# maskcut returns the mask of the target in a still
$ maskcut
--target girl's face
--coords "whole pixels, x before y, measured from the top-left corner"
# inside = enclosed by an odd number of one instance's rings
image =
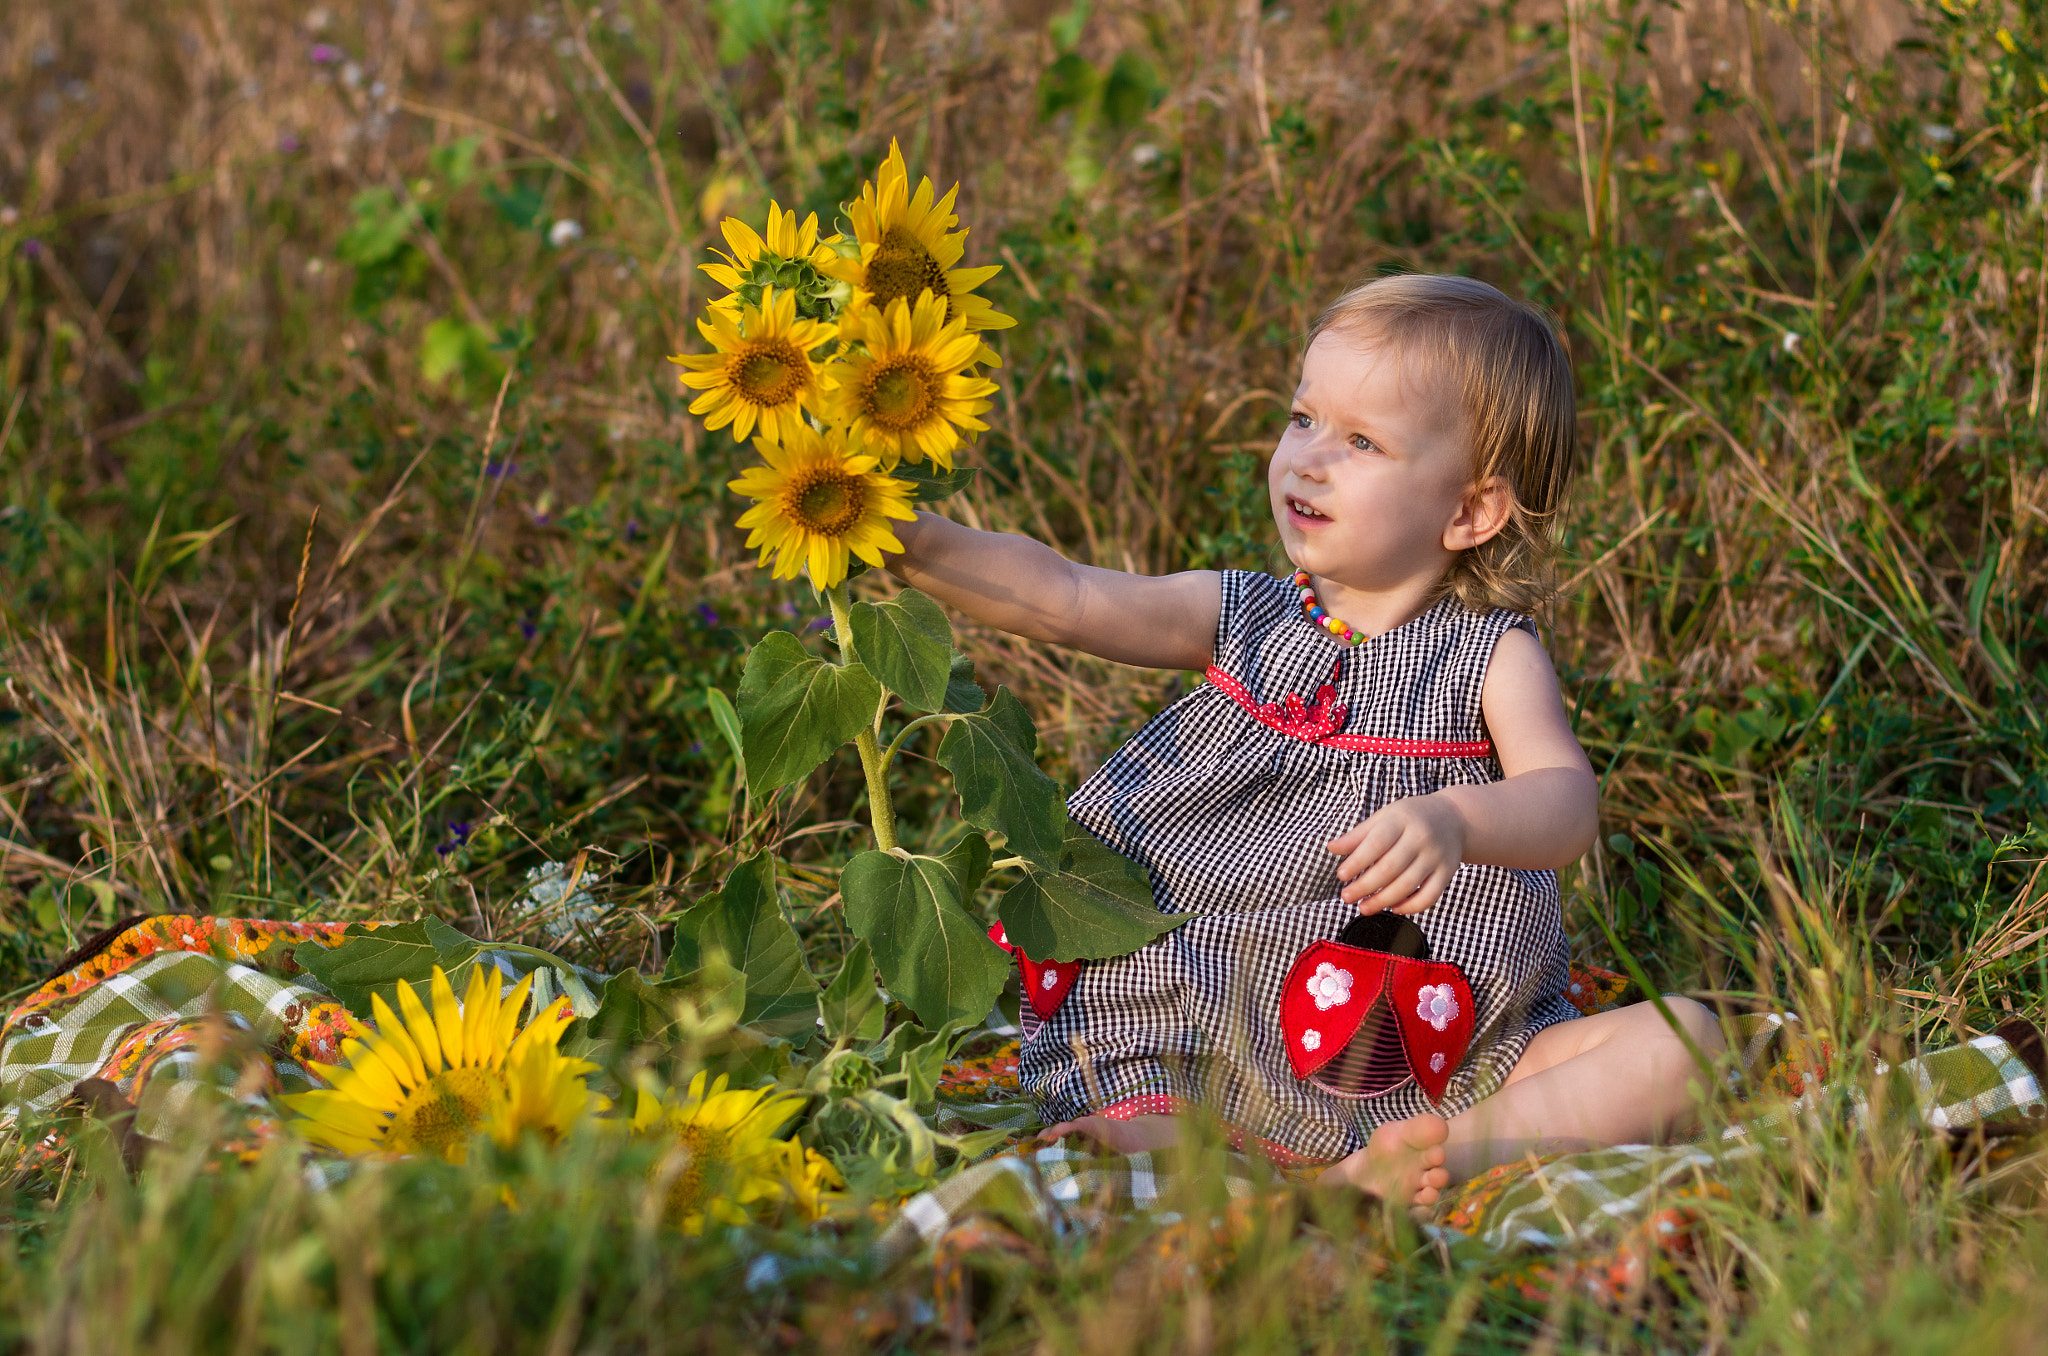
[[[1476,535],[1472,456],[1461,413],[1449,393],[1410,369],[1415,365],[1353,336],[1326,331],[1306,353],[1290,419],[1268,467],[1271,506],[1291,561],[1339,589],[1381,594],[1422,583],[1432,585],[1450,568],[1455,551],[1493,534]]]

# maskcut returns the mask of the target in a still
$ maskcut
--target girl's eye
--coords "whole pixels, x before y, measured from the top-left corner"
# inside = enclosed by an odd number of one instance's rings
[[[1353,434],[1350,439],[1351,445],[1359,451],[1378,451],[1377,445],[1369,438],[1362,434]]]
[[[1289,421],[1291,426],[1298,429],[1308,429],[1312,424],[1312,418],[1303,412],[1295,411],[1289,415]]]

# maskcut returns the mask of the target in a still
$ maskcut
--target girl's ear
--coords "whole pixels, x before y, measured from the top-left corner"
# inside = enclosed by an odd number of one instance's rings
[[[1476,484],[1467,491],[1443,535],[1444,548],[1454,551],[1469,550],[1493,538],[1506,526],[1512,513],[1513,491],[1504,477],[1492,476]]]

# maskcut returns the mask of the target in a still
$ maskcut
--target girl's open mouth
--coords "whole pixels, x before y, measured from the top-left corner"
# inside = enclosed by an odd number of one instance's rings
[[[1330,521],[1329,517],[1305,502],[1290,496],[1285,499],[1291,516],[1308,523],[1326,523]]]

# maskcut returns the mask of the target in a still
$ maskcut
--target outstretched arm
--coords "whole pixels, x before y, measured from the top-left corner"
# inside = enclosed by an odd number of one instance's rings
[[[1208,570],[1153,577],[1079,565],[1029,537],[977,531],[925,511],[915,521],[895,526],[906,551],[887,560],[887,569],[900,579],[982,623],[1027,638],[1068,646],[1112,661],[1142,667],[1202,670],[1210,662],[1221,606],[1220,575]]]
[[[1597,829],[1597,781],[1568,724],[1555,674],[1538,640],[1516,628],[1497,642],[1482,691],[1482,710],[1505,778],[1501,782],[1459,787],[1392,802],[1331,843],[1330,851],[1344,855],[1338,869],[1343,897],[1367,913],[1388,909],[1403,914],[1418,913],[1437,902],[1461,860],[1522,869],[1555,869],[1575,861],[1591,846]]]

